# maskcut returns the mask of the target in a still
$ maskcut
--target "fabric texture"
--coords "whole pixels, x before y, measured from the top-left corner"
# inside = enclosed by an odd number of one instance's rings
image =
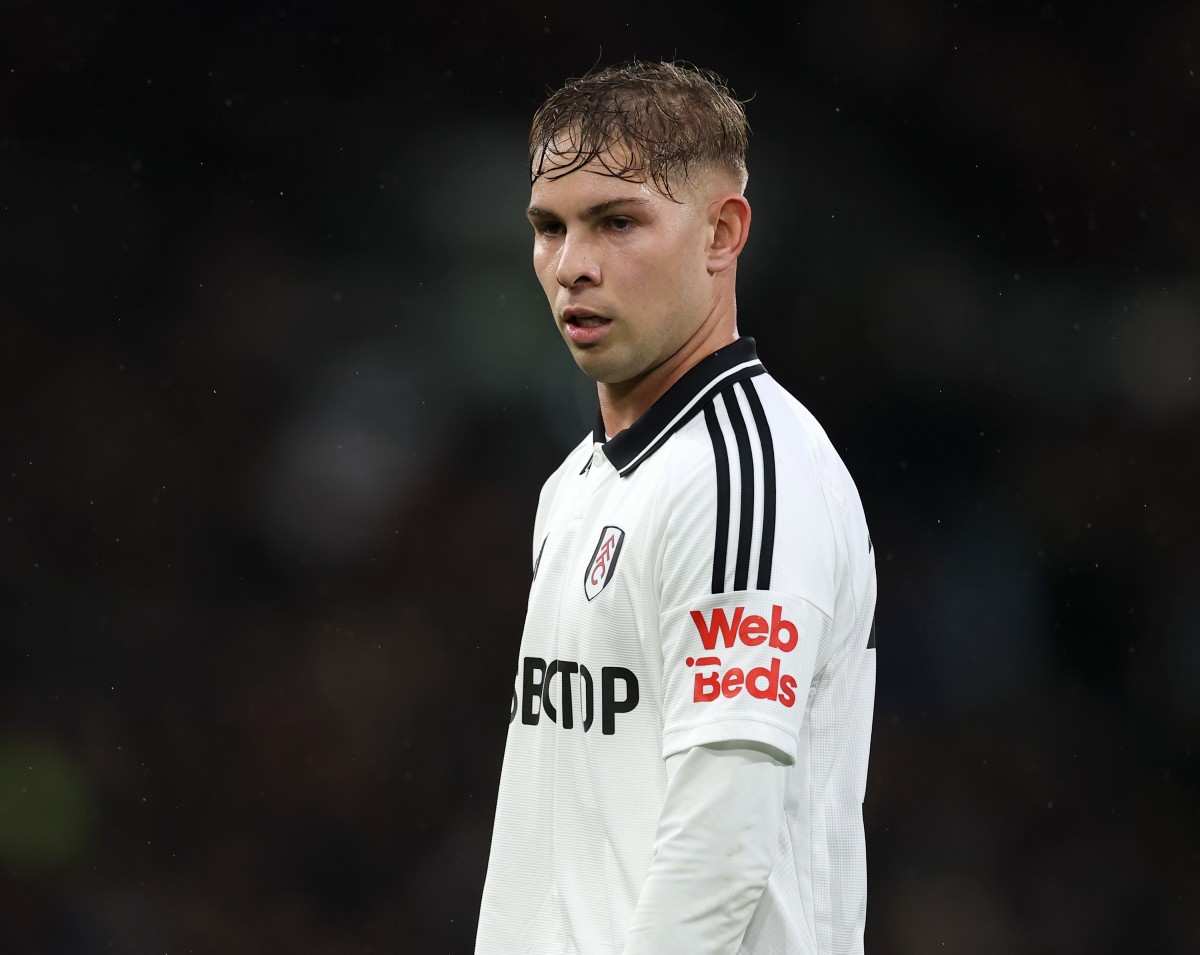
[[[784,805],[787,771],[776,750],[754,748],[741,741],[693,747],[666,760],[668,783],[652,857],[627,936],[623,955],[727,955],[737,949],[765,885],[777,851],[777,833]]]
[[[631,427],[607,441],[599,429],[572,451],[541,490],[531,553],[533,578],[513,689],[510,723],[476,946],[477,955],[621,955],[651,865],[668,792],[667,759],[695,748],[738,741],[778,755],[785,775],[773,863],[736,952],[746,955],[861,952],[866,903],[866,870],[862,818],[875,682],[874,616],[876,584],[873,550],[858,493],[837,452],[813,416],[765,372],[751,339],[743,338],[700,362]]]

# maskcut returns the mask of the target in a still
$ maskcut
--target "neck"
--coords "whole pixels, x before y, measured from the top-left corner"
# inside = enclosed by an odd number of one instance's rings
[[[735,341],[739,336],[731,314],[729,321],[706,323],[674,353],[657,366],[629,381],[613,384],[597,382],[599,404],[606,435],[612,437],[630,426],[639,418],[688,371],[707,356]]]

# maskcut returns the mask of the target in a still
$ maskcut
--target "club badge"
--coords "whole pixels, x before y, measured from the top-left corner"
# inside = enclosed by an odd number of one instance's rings
[[[589,562],[584,579],[584,590],[588,601],[593,600],[607,585],[614,575],[625,534],[623,530],[614,526],[605,526],[602,531],[594,552]]]

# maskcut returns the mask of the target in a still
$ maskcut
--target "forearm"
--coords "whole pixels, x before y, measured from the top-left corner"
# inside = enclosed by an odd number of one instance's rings
[[[742,743],[694,747],[668,759],[668,786],[651,862],[633,916],[623,955],[734,955],[755,910],[774,861],[783,807],[787,769],[776,757]]]

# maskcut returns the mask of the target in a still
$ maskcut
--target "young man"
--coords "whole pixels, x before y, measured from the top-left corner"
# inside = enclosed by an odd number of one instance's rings
[[[632,62],[570,81],[537,110],[530,136],[534,265],[559,330],[579,367],[598,384],[599,413],[595,428],[546,482],[540,498],[531,553],[533,580],[515,684],[491,853],[478,930],[476,955],[763,955],[862,952],[866,882],[862,816],[875,680],[873,621],[877,585],[871,543],[856,487],[815,418],[771,378],[736,325],[735,276],[752,217],[744,194],[747,129],[743,109],[716,76],[689,66]]]

